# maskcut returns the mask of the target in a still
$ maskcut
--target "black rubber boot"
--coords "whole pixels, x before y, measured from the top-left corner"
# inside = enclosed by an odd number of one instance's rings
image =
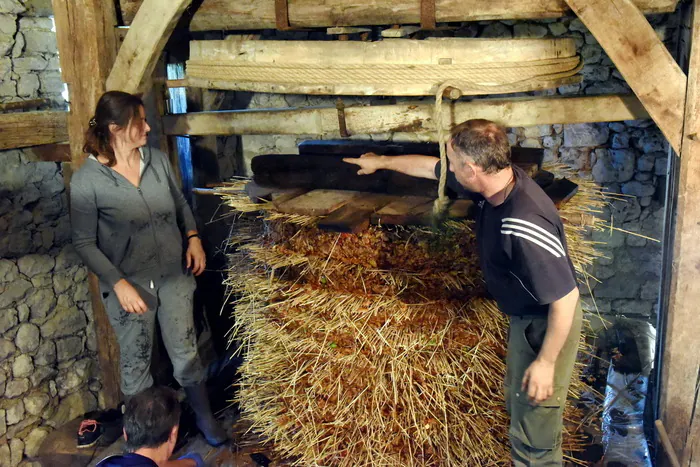
[[[221,427],[212,414],[205,384],[204,382],[198,385],[190,386],[184,388],[186,393],[188,402],[195,413],[197,425],[208,443],[213,446],[219,446],[225,443],[228,439],[226,432]]]

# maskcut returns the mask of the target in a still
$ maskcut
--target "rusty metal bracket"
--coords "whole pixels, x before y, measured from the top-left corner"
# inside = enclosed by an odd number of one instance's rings
[[[289,15],[288,0],[275,0],[275,16],[276,28],[281,31],[287,31],[293,29],[289,22]]]
[[[435,0],[421,0],[420,9],[420,22],[422,30],[434,30],[436,27],[436,9]]]
[[[339,129],[341,137],[348,138],[350,135],[347,129],[345,111],[345,107],[344,103],[341,98],[338,98],[336,102],[336,106],[338,118]]]

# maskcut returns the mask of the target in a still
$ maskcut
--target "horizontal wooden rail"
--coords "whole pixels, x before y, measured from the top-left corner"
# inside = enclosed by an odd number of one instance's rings
[[[370,1],[364,0],[326,0],[322,2],[303,0],[288,0],[289,21],[292,27],[318,27],[420,24],[420,2],[415,0]],[[435,0],[436,22],[453,22],[487,20],[552,18],[563,16],[571,12],[564,0]],[[204,0],[195,13],[190,26],[191,30],[238,30],[276,28],[275,0]],[[638,8],[646,13],[672,12],[679,0],[633,0]],[[122,15],[126,23],[130,24],[144,0],[120,0]]]
[[[566,124],[646,119],[649,115],[634,95],[609,95],[582,97],[541,97],[505,99],[484,99],[443,105],[446,115],[444,121],[454,124],[473,118],[483,118],[496,121],[508,127],[550,124]],[[313,107],[293,109],[258,109],[193,113],[164,116],[163,121],[165,135],[256,135],[273,134],[334,136],[339,134],[338,110],[334,107],[322,108]],[[423,133],[430,139],[435,130],[432,115],[434,105],[421,102],[381,106],[361,106],[344,108],[345,122],[349,134],[404,133]]]
[[[0,150],[19,148],[64,142],[68,141],[67,118],[68,113],[64,111],[34,111],[30,112],[6,113],[0,114]]]

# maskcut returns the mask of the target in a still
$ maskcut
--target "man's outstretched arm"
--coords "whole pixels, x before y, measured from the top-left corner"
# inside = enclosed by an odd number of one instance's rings
[[[368,175],[373,173],[378,170],[391,170],[415,177],[436,180],[435,171],[435,167],[440,158],[422,155],[382,156],[372,153],[367,153],[358,158],[344,158],[343,161],[347,163],[354,164],[359,166],[358,175]]]

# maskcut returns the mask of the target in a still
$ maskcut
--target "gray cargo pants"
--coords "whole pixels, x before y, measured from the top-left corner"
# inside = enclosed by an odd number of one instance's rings
[[[141,315],[124,312],[113,290],[102,294],[107,314],[114,330],[120,347],[121,390],[125,396],[133,395],[153,385],[153,380],[150,369],[156,319],[158,321],[165,346],[174,368],[174,377],[182,387],[200,383],[206,377],[197,350],[196,334],[193,318],[193,295],[196,285],[193,277],[182,274],[173,276],[159,277],[145,281],[130,281],[138,290],[149,307],[148,311]]]

